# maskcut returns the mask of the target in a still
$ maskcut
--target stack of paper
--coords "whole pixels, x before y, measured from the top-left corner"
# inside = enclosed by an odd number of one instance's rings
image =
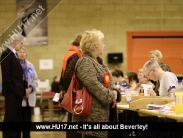
[[[152,104],[148,104],[147,107],[148,110],[159,109],[163,108],[164,106],[165,105],[160,105]]]

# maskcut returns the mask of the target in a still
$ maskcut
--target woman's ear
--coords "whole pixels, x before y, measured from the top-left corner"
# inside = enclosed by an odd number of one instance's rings
[[[93,48],[95,49],[99,48],[95,45],[93,45]]]
[[[14,39],[13,44],[16,45],[16,40],[15,41]]]
[[[97,48],[99,47],[95,45],[94,44],[94,48],[98,49]]]

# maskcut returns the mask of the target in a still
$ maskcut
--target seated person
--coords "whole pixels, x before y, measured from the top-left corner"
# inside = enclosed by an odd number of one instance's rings
[[[131,90],[134,90],[138,83],[139,82],[137,77],[137,73],[136,73],[132,71],[128,72],[127,72],[125,76],[125,79],[127,83],[127,85],[129,85]]]
[[[155,60],[151,60],[147,62],[146,62],[143,67],[143,72],[148,79],[155,81],[159,81],[160,83],[159,91],[159,95],[162,97],[166,97],[168,96],[169,98],[170,94],[170,86],[177,86],[177,82],[178,82],[176,75],[174,73],[166,71],[166,72],[163,70],[162,69],[158,63],[159,62],[153,61]],[[154,90],[149,88],[148,91],[149,94],[153,96],[156,96],[156,94]]]
[[[60,78],[57,76],[56,75],[53,79],[53,81],[51,85],[51,91],[57,93],[61,92],[60,91],[60,83],[59,85]]]
[[[141,69],[143,68],[139,69],[138,78],[139,82],[135,88],[134,90],[138,90],[140,88],[141,84],[145,84],[152,85],[153,90],[155,87],[155,85],[150,81],[148,79],[143,73],[143,69]]]
[[[150,60],[158,61],[157,62],[159,65],[161,69],[162,67],[162,70],[171,72],[171,71],[170,67],[166,64],[162,63],[163,55],[161,52],[162,51],[156,50],[152,50],[149,52],[149,56]],[[155,86],[154,91],[155,89],[156,95],[160,96],[159,95],[159,91],[160,83],[159,81],[155,81],[151,80],[151,81]]]
[[[111,71],[111,73],[115,82],[116,85],[117,83],[118,82],[120,86],[126,86],[127,84],[126,80],[125,82],[123,71],[119,69],[115,69]]]
[[[60,81],[60,77],[56,76],[53,78],[53,81],[51,85],[51,91],[56,93],[60,93],[60,89],[61,89],[59,81]],[[62,101],[60,100],[57,102],[53,102],[54,105],[56,105],[60,103]]]

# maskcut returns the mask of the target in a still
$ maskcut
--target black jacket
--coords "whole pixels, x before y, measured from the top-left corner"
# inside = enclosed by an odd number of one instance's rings
[[[72,55],[69,59],[68,59],[66,68],[65,73],[63,77],[61,75],[60,82],[61,90],[63,91],[67,91],[68,88],[70,83],[75,70],[75,66],[79,58],[77,54]]]
[[[51,91],[56,93],[60,93],[60,83],[58,82],[52,82],[51,87]]]
[[[2,95],[5,96],[6,96],[13,93],[20,96],[25,96],[25,84],[23,80],[23,70],[19,60],[18,59],[12,51],[8,48],[5,50],[4,50],[1,56],[1,63],[2,81]]]

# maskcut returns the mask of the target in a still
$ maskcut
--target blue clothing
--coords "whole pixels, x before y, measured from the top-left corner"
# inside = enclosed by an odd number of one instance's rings
[[[29,95],[28,102],[30,107],[35,107],[36,101],[36,88],[38,84],[37,83],[38,78],[37,80],[37,74],[34,68],[33,64],[26,60],[25,59],[26,63],[26,67],[27,73],[26,72],[28,81],[28,87],[32,89],[32,91]],[[27,101],[24,99],[23,98],[22,105],[23,106],[27,106]]]
[[[27,63],[25,59],[24,64],[24,66],[22,66],[23,71],[24,75],[24,79],[27,83],[28,81],[28,76]],[[20,60],[20,62],[21,62],[21,61]]]

